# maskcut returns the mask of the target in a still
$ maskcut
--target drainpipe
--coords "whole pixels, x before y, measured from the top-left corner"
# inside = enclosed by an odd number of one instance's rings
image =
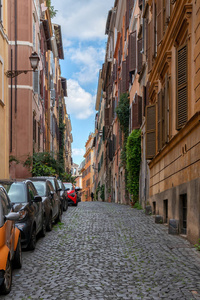
[[[12,117],[12,107],[13,109],[12,102],[13,102],[12,95],[13,97],[12,92],[12,87],[13,83],[12,82],[13,80],[11,75],[11,96],[10,111],[10,152],[12,152],[12,124],[13,126]],[[13,70],[13,53],[11,48],[11,74]]]
[[[17,46],[17,0],[15,0],[15,70],[17,70],[17,49],[18,51]],[[17,75],[15,78],[15,113],[17,113]]]

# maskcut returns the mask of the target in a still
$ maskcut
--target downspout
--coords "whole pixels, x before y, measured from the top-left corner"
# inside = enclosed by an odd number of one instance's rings
[[[15,0],[15,71],[17,71],[17,54],[18,52],[17,49],[18,51],[17,46],[17,0]],[[15,78],[15,113],[17,113],[17,75]]]
[[[12,110],[13,112],[13,107],[12,102],[13,104],[13,99],[12,95],[13,96],[12,92],[13,80],[12,76],[11,77],[11,96],[10,111],[10,152],[12,152],[12,130],[13,122],[12,120],[13,114]],[[11,73],[12,75],[13,68],[13,51],[11,48]]]

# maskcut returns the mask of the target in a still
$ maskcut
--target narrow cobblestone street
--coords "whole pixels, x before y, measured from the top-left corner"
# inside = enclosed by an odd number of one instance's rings
[[[0,296],[0,299],[12,300],[23,299],[64,299],[75,300],[120,299],[126,300],[137,299],[200,299],[200,255],[187,241],[180,237],[168,235],[165,225],[155,224],[152,216],[145,216],[144,212],[133,209],[127,206],[115,204],[98,202],[79,203],[77,208],[71,206],[63,216],[63,225],[55,225],[52,232],[47,233],[46,237],[38,240],[35,251],[23,251],[23,266],[21,270],[15,270],[13,274],[12,292],[7,296]]]

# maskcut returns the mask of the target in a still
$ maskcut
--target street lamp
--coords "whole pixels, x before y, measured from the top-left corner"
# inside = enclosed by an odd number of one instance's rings
[[[29,58],[31,65],[32,70],[15,70],[13,71],[9,70],[4,74],[9,78],[13,78],[23,73],[26,74],[28,73],[26,72],[35,72],[36,68],[37,70],[38,64],[40,59],[37,53],[35,52],[33,52]]]

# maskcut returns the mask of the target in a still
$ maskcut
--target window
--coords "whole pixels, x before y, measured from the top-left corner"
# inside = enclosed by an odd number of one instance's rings
[[[146,107],[146,159],[151,159],[155,156],[156,152],[156,105],[154,104],[155,105],[150,105]]]
[[[183,45],[177,49],[177,110],[176,114],[177,118],[177,130],[179,130],[182,126],[186,124],[188,116],[188,106],[187,108],[188,97],[187,92],[188,94],[187,77],[187,45]]]
[[[187,194],[182,194],[184,195],[180,195],[180,229],[182,234],[187,234]]]

